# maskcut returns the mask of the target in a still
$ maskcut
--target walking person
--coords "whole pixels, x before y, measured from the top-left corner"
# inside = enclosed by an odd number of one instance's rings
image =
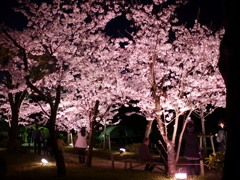
[[[87,138],[86,127],[82,127],[80,131],[79,131],[77,135],[78,135],[75,145],[76,149],[77,147],[79,158],[79,163],[83,163],[84,165],[85,161],[85,151],[87,147]]]
[[[149,138],[145,138],[144,137],[143,142],[139,147],[138,152],[139,160],[142,161],[151,162],[155,162],[155,160],[152,156],[150,152],[149,147],[148,147],[150,143],[150,139]],[[143,170],[149,171],[153,171],[153,170],[155,166],[150,164],[146,164],[145,169]]]
[[[196,164],[200,164],[199,147],[198,140],[198,136],[197,131],[195,126],[192,122],[188,122],[187,126],[186,124],[186,129],[184,133],[185,143],[184,157],[186,158],[188,166],[187,164],[187,174],[189,175],[193,175],[192,170],[192,166],[194,166],[195,174],[196,176],[200,175],[200,169],[199,165],[195,165]],[[194,165],[190,165],[190,164],[194,164]]]
[[[41,152],[41,144],[40,137],[41,133],[39,129],[38,130],[38,125],[36,125],[36,129],[32,132],[32,137],[34,145],[34,153],[37,154],[37,152],[40,156]]]

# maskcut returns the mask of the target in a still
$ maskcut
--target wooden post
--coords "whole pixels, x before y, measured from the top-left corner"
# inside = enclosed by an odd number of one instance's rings
[[[114,156],[115,155],[111,154],[111,159],[112,165],[112,169],[114,169]]]
[[[213,153],[215,153],[215,150],[213,140],[213,135],[211,135],[210,138],[211,143],[212,147]]]
[[[127,161],[125,161],[124,164],[124,170],[128,169],[127,168]]]
[[[109,146],[109,150],[111,150],[111,139],[110,134],[108,134],[108,138]]]
[[[128,162],[130,163],[130,169],[132,169],[132,162]]]
[[[205,135],[205,138],[208,137],[210,138],[210,140],[212,148],[213,153],[215,153],[215,149],[213,139],[213,135]],[[200,138],[200,148],[202,148],[203,142],[202,138],[203,139],[204,138],[203,135],[202,135],[197,136]]]
[[[104,118],[104,133],[103,146],[103,150],[107,149],[106,148],[106,120]]]
[[[202,136],[199,136],[200,140],[200,148],[202,148],[202,140],[203,142],[202,137],[204,136],[200,135]]]
[[[200,160],[200,166],[201,174],[203,177],[205,173],[204,172],[204,164],[203,160]]]

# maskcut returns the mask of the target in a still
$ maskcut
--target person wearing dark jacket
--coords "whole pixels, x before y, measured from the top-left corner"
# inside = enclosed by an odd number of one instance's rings
[[[220,125],[222,129],[217,132],[219,133],[215,134],[216,138],[216,140],[219,144],[218,149],[218,151],[226,151],[226,145],[227,135],[226,126],[227,128],[226,124],[226,120],[224,119],[220,119],[219,122],[219,127]]]
[[[35,155],[38,151],[39,156],[41,153],[41,147],[40,134],[41,134],[39,129],[38,126],[39,125],[36,125],[36,129],[32,132],[32,137],[34,144],[34,151]]]
[[[190,122],[186,125],[186,129],[184,135],[185,140],[185,144],[184,157],[186,158],[187,162],[187,164],[198,164],[200,163],[199,150],[199,146],[197,136],[198,138],[198,134],[197,134],[195,125]],[[200,173],[200,169],[199,165],[193,165],[195,170],[195,175],[199,175]],[[192,165],[187,165],[187,173],[188,175],[192,175]]]
[[[139,160],[142,161],[151,162],[155,162],[155,161],[151,154],[150,153],[149,147],[148,146],[150,142],[149,138],[145,138],[144,137],[143,142],[139,147],[138,152]],[[153,171],[154,167],[154,165],[146,164],[145,169],[145,170],[149,171]]]

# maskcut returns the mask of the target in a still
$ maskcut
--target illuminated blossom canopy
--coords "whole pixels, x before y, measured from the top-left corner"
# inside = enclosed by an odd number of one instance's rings
[[[77,129],[81,126],[86,126],[90,129],[90,122],[95,119],[99,122],[112,117],[114,108],[131,100],[136,100],[139,107],[148,120],[157,119],[159,131],[167,145],[169,152],[175,145],[179,116],[212,103],[215,107],[225,107],[225,86],[217,66],[219,55],[218,49],[223,31],[214,33],[206,27],[200,25],[197,21],[192,28],[173,25],[178,21],[175,15],[176,5],[167,5],[159,11],[154,11],[154,5],[128,5],[123,2],[116,1],[106,1],[103,7],[103,1],[85,1],[80,4],[75,1],[71,1],[67,4],[58,0],[54,0],[52,4],[43,3],[39,5],[32,3],[23,3],[24,7],[17,10],[23,13],[28,19],[28,27],[22,31],[10,30],[0,36],[1,46],[8,50],[11,55],[6,64],[0,67],[2,71],[10,72],[13,82],[19,85],[9,89],[1,84],[2,95],[6,97],[9,92],[14,93],[25,90],[33,94],[46,96],[50,99],[31,103],[27,99],[20,110],[20,117],[27,120],[21,124],[33,123],[33,119],[29,118],[30,113],[44,112],[40,123],[46,124],[54,109],[56,113],[56,124],[62,130]],[[123,16],[123,12],[134,30],[128,33],[130,37],[110,37],[105,34],[105,27],[110,21],[119,16]],[[168,139],[167,127],[171,122],[175,124],[172,139]],[[99,100],[98,116],[93,116],[93,108]],[[57,91],[61,86],[61,97],[56,109],[53,104],[57,102],[58,95]],[[153,1],[158,5],[166,1]],[[11,108],[5,104],[4,108]]]

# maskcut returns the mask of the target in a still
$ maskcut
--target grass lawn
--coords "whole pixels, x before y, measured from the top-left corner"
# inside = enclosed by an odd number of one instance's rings
[[[8,166],[7,169],[7,173],[5,174],[5,178],[3,178],[3,173],[1,170],[0,175],[1,175],[0,179],[3,179],[10,180],[8,179],[21,180],[23,179],[28,180],[51,180],[56,179],[63,180],[68,179],[89,180],[166,180],[175,179],[172,177],[167,177],[163,174],[155,172],[150,172],[135,170],[112,169],[110,168],[98,167],[92,166],[94,167],[89,168],[78,163],[71,162],[66,160],[67,175],[64,177],[57,177],[57,169],[56,169],[54,157],[48,157],[49,163],[47,164],[42,164],[41,159],[45,157],[43,156],[36,155],[31,152],[28,153],[26,152],[10,153],[12,154],[6,153],[6,148],[0,148],[0,153],[1,157],[5,160]],[[110,151],[101,151],[97,150],[99,151],[94,151],[94,156],[105,157],[105,158],[110,157],[110,154],[114,152]],[[115,158],[121,159],[134,157],[134,153],[126,153],[125,155],[121,155],[115,151]],[[76,153],[76,150],[71,147],[66,147],[64,152],[69,152]],[[190,180],[211,180],[203,177],[187,178]]]

